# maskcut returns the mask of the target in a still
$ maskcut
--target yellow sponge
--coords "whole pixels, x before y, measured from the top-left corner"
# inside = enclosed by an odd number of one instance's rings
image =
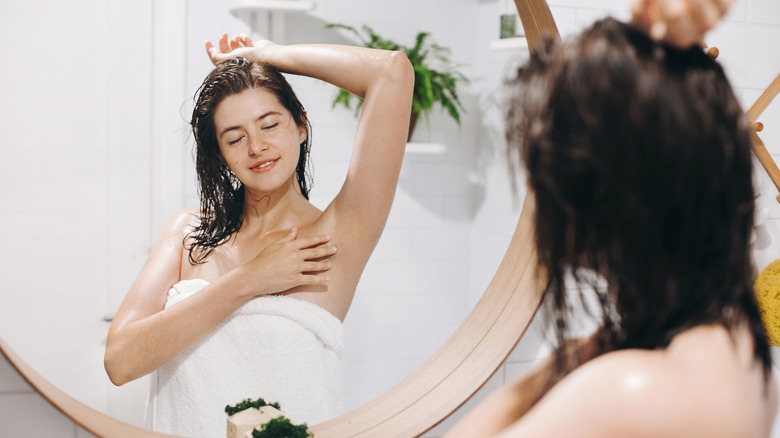
[[[755,282],[754,289],[757,301],[770,344],[774,346],[780,346],[780,260],[776,260],[762,270]]]

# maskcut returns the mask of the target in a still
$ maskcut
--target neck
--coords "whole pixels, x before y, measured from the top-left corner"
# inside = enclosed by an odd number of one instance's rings
[[[254,230],[260,233],[265,233],[300,225],[308,222],[307,214],[313,206],[302,195],[294,177],[290,184],[286,184],[278,190],[273,192],[257,192],[245,187],[244,216],[242,228]]]

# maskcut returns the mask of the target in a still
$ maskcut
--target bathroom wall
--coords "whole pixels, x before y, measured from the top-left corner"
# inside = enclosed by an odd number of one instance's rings
[[[81,438],[86,438],[94,436],[72,422],[33,390],[25,380],[13,369],[4,356],[0,355],[0,408],[2,423],[2,437],[16,437]]]
[[[490,42],[498,37],[498,15],[514,11],[511,0],[440,0],[426,2],[426,8],[411,0],[397,2],[318,0],[314,12],[287,16],[284,42],[347,42],[346,35],[322,29],[324,23],[368,24],[381,33],[408,45],[419,29],[431,31],[439,43],[453,48],[453,58],[462,62],[472,84],[463,88],[462,97],[468,109],[461,126],[438,114],[431,117],[429,129],[421,120],[414,141],[445,143],[445,154],[410,154],[406,156],[394,207],[384,235],[364,275],[352,309],[345,323],[348,353],[344,360],[346,407],[357,406],[395,383],[421,363],[450,334],[485,289],[507,246],[524,197],[522,174],[518,178],[518,195],[513,194],[505,164],[500,104],[502,80],[524,56],[525,50],[490,50]],[[94,212],[101,222],[83,224],[82,234],[91,238],[61,242],[59,263],[67,262],[62,269],[44,276],[17,257],[3,261],[15,266],[18,284],[31,278],[48,289],[76,281],[76,265],[88,263],[100,270],[98,277],[76,289],[102,291],[99,299],[85,297],[80,303],[95,301],[94,309],[83,310],[84,323],[70,331],[47,336],[83,337],[96,345],[70,361],[101,374],[101,335],[107,327],[99,315],[112,311],[143,260],[153,237],[173,210],[196,204],[188,147],[166,149],[172,156],[155,160],[148,145],[153,139],[152,121],[138,118],[139,108],[149,108],[153,64],[141,66],[143,51],[152,46],[152,8],[164,3],[150,1],[132,8],[116,0],[108,3],[87,2],[78,7],[50,9],[38,17],[40,45],[52,41],[76,23],[93,24],[84,30],[83,45],[90,44],[93,52],[109,53],[109,47],[91,36],[109,34],[128,21],[138,24],[138,30],[111,37],[126,43],[136,36],[142,40],[131,56],[114,55],[113,62],[95,61],[101,66],[85,84],[72,77],[81,90],[99,87],[94,98],[106,103],[106,112],[90,113],[88,108],[77,107],[79,116],[91,113],[93,130],[77,122],[63,123],[62,134],[74,133],[73,149],[97,155],[92,169],[95,181],[83,181],[83,170],[73,171],[64,156],[55,171],[72,178],[74,184],[98,187],[76,207],[89,208],[92,200],[128,198],[122,194],[133,193],[133,201]],[[738,0],[727,18],[706,40],[721,49],[721,58],[746,108],[780,71],[780,54],[769,41],[780,41],[780,7],[776,0]],[[324,83],[303,78],[290,79],[311,115],[314,131],[314,203],[322,208],[341,186],[356,122],[348,110],[329,108],[336,89]],[[235,17],[227,11],[226,2],[189,0],[181,53],[187,74],[184,80],[156,84],[155,94],[174,89],[182,104],[175,106],[183,129],[190,107],[186,101],[211,67],[203,53],[202,40],[218,38],[222,31],[250,33],[247,17]],[[48,433],[55,431],[68,438],[88,436],[40,399],[0,359],[0,411],[12,429],[33,422]],[[536,320],[509,358],[471,402],[426,436],[440,436],[469,408],[499,386],[515,378],[547,352],[543,326]],[[565,36],[608,14],[626,18],[629,0],[596,0],[584,1],[548,0],[560,31]],[[769,220],[757,229],[756,262],[759,269],[778,257],[780,246],[780,206],[774,201],[778,191],[758,168],[759,205],[767,208]],[[118,391],[107,384],[83,395],[128,421],[140,422],[145,381],[123,390],[123,394],[109,398],[106,393]],[[776,161],[780,154],[780,106],[776,101],[762,116],[765,128],[761,135]],[[79,371],[69,376],[61,364],[71,353],[57,351],[37,353],[50,371],[72,382],[74,392],[88,384]],[[32,206],[5,189],[3,220],[30,221],[32,216],[14,205]],[[0,3],[0,16],[14,14],[35,17],[40,5],[22,1]],[[150,186],[140,189],[121,185],[132,179],[121,176],[134,171],[150,173]],[[6,188],[25,180],[25,175],[4,167]],[[109,256],[122,257],[133,268],[118,272],[119,262],[105,268]],[[144,163],[176,162],[171,175]],[[89,132],[108,143],[83,141]],[[67,51],[55,60],[62,66],[68,64]],[[27,162],[28,156],[16,151],[15,162]],[[112,242],[84,249],[85,242]],[[6,107],[2,117],[14,117],[13,109]],[[30,342],[46,336],[31,333]],[[743,42],[754,35],[758,40],[751,44]],[[0,33],[11,36],[11,29],[1,28]],[[45,99],[45,88],[34,98]],[[21,320],[25,315],[1,315]],[[106,175],[105,162],[114,174]],[[13,91],[4,87],[3,98]]]
[[[147,56],[152,43],[152,1],[76,0],[72,1],[0,2],[0,45],[5,56],[1,69],[0,94],[4,102],[0,109],[0,130],[3,134],[0,165],[0,215],[4,230],[4,250],[0,256],[0,276],[4,281],[0,296],[0,335],[42,373],[82,401],[126,420],[143,414],[143,403],[134,410],[114,409],[109,382],[101,365],[107,326],[104,315],[115,310],[118,303],[110,298],[126,290],[133,277],[126,271],[140,269],[150,245],[151,189],[153,184],[148,163],[152,154],[152,59]],[[40,405],[21,385],[4,386],[12,374],[5,365],[0,376],[0,404],[5,409],[1,428],[14,427],[5,415],[13,411],[12,419],[27,419],[27,427],[38,424],[34,407]],[[144,395],[143,381],[113,391],[118,395]]]

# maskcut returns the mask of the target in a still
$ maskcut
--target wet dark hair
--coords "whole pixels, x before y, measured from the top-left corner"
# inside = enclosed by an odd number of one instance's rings
[[[192,264],[201,263],[218,246],[226,242],[242,225],[245,192],[243,184],[236,178],[223,159],[217,140],[214,116],[217,107],[226,97],[237,94],[251,88],[262,88],[274,94],[280,102],[290,113],[297,126],[306,126],[307,137],[300,145],[300,154],[296,169],[296,177],[302,194],[307,200],[311,181],[307,169],[311,140],[311,129],[305,110],[288,83],[276,68],[266,64],[254,62],[241,58],[234,58],[215,67],[206,78],[196,93],[196,102],[191,121],[192,129],[196,143],[196,170],[199,182],[200,208],[200,224],[186,237],[185,246],[189,251],[189,259]]]
[[[573,39],[555,43],[548,41],[509,82],[513,94],[507,116],[507,137],[511,162],[523,161],[536,201],[536,242],[540,267],[546,274],[545,306],[557,337],[556,370],[561,374],[579,364],[566,363],[565,340],[571,337],[572,308],[580,307],[593,287],[598,302],[589,313],[601,326],[597,354],[627,348],[664,349],[676,334],[697,325],[716,323],[729,330],[746,321],[754,341],[754,357],[769,378],[771,370],[770,353],[752,289],[754,274],[749,246],[754,210],[751,149],[747,121],[720,66],[700,49],[679,50],[654,41],[636,28],[612,19],[603,19]],[[565,277],[573,278],[576,286],[567,295]]]

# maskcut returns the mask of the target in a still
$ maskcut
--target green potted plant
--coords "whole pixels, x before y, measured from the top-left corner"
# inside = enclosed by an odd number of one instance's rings
[[[468,79],[456,69],[460,66],[450,59],[451,50],[431,42],[430,32],[419,32],[416,36],[414,45],[410,47],[404,46],[380,36],[369,26],[362,26],[362,32],[352,26],[341,24],[327,24],[326,28],[337,28],[351,32],[359,38],[364,47],[405,52],[413,67],[415,75],[415,82],[408,138],[411,138],[419,116],[427,117],[437,103],[460,125],[460,113],[465,110],[458,97],[457,88],[458,83],[469,83]],[[354,99],[358,101],[354,109],[357,115],[363,101],[345,90],[340,90],[333,103],[333,107],[341,105],[351,110]]]

